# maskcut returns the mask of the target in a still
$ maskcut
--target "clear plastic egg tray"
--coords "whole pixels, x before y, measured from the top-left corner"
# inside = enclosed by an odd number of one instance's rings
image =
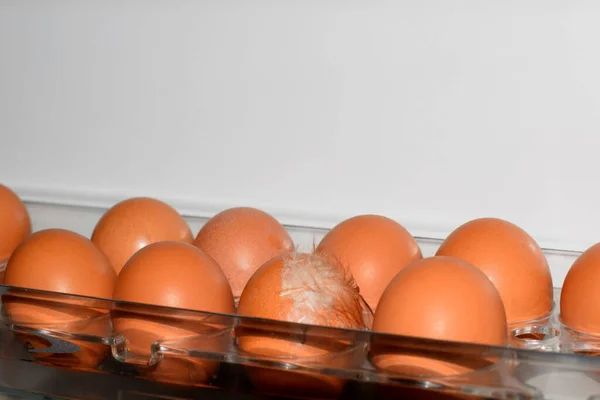
[[[0,325],[0,391],[5,398],[108,399],[185,399],[224,398],[245,399],[288,398],[317,399],[342,398],[473,399],[600,399],[600,339],[579,334],[561,325],[558,310],[560,290],[555,289],[555,307],[553,313],[544,318],[510,327],[510,342],[508,347],[493,347],[380,334],[368,331],[347,330],[161,307],[21,289],[0,285],[0,298],[3,309]],[[124,316],[139,320],[176,327],[184,325],[195,334],[180,339],[156,340],[137,353],[131,350],[131,337],[114,333],[112,320]],[[65,307],[74,315],[95,315],[79,322],[52,325],[20,324],[10,320],[3,311],[13,302],[30,305],[42,310],[53,310]],[[319,347],[323,352],[318,356],[261,356],[244,352],[237,343],[243,337],[256,337]],[[298,229],[292,232],[298,242],[314,243],[323,232]],[[420,240],[424,255],[430,255],[427,247],[436,246],[436,241]],[[405,360],[411,360],[412,368],[402,368]]]

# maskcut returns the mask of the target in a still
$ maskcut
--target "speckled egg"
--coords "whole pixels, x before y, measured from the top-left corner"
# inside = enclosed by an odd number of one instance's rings
[[[218,263],[230,282],[234,296],[238,297],[254,272],[267,261],[275,257],[294,250],[294,243],[285,228],[272,216],[258,209],[246,207],[238,207],[225,210],[211,218],[200,230],[195,240],[195,245],[204,251]]]

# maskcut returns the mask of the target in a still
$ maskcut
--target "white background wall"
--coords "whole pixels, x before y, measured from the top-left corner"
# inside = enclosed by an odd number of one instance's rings
[[[253,205],[268,210],[285,223],[326,227],[356,213],[377,212],[400,220],[415,236],[442,237],[464,221],[483,215],[507,218],[527,229],[544,247],[580,250],[600,240],[599,134],[600,128],[600,4],[596,1],[559,0],[294,0],[178,0],[100,1],[96,0],[6,1],[0,3],[0,181],[16,189],[24,199],[105,207],[122,198],[135,195],[157,196],[190,215],[208,216],[230,205]]]

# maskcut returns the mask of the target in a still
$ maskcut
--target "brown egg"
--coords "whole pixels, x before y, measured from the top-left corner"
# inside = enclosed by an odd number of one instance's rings
[[[597,289],[600,287],[600,242],[589,248],[578,257],[569,270],[566,276],[561,290],[560,303],[560,318],[562,322],[570,328],[583,333],[594,335],[600,335],[600,290]]]
[[[505,310],[499,293],[487,277],[477,268],[457,258],[439,256],[422,259],[411,264],[398,273],[383,294],[373,320],[373,331],[385,333],[439,340],[465,342],[499,346],[507,344],[507,326]],[[379,368],[409,375],[455,375],[490,365],[489,359],[471,358],[462,359],[456,355],[433,357],[411,354],[392,354],[388,351],[382,351],[373,345],[370,353],[372,362]]]
[[[225,210],[211,218],[200,230],[195,240],[196,245],[214,259],[224,272],[231,285],[234,296],[239,297],[248,280],[259,267],[270,259],[294,250],[294,243],[286,230],[278,221],[268,214],[258,209],[242,207]]]
[[[248,282],[240,298],[238,309],[239,315],[315,325],[355,329],[366,329],[363,311],[369,310],[360,295],[351,275],[338,263],[322,255],[293,252],[274,258],[258,269]],[[287,362],[333,362],[347,368],[352,362],[354,345],[345,341],[309,335],[305,330],[293,333],[268,328],[268,323],[262,324],[262,329],[245,329],[243,322],[236,330],[238,345],[242,351],[258,355],[279,358]],[[285,387],[297,394],[310,395],[338,395],[342,385],[340,380],[322,375],[274,371],[267,368],[252,368],[247,370],[254,385],[269,391]]]
[[[238,314],[243,315],[292,322],[341,328],[366,329],[362,313],[365,306],[351,274],[340,264],[322,255],[291,252],[268,261],[251,277],[243,292],[238,305]],[[308,351],[306,346],[293,345],[293,353]]]
[[[18,244],[31,234],[31,226],[30,217],[25,206],[18,196],[6,186],[0,185],[0,265],[4,264],[8,259]]]
[[[185,220],[176,210],[164,202],[151,198],[139,197],[125,200],[115,205],[104,214],[97,224],[92,235],[92,241],[107,255],[115,270],[118,274],[129,258],[138,250],[152,243],[164,241],[179,241],[187,243],[193,243],[193,235]]]
[[[553,309],[553,286],[550,270],[544,254],[532,237],[519,227],[509,222],[494,218],[481,218],[469,222],[459,227],[448,236],[435,255],[456,257],[466,261],[482,270],[495,285],[503,299],[509,324],[515,324],[547,316]]]
[[[10,286],[101,298],[110,298],[116,279],[116,275],[107,258],[90,240],[74,232],[61,229],[47,229],[35,233],[18,246],[7,263],[5,284]],[[34,328],[65,331],[74,333],[107,337],[110,332],[110,321],[107,310],[86,307],[87,300],[75,298],[64,299],[54,295],[39,293],[33,293],[26,296],[9,292],[3,299],[6,314],[13,323]],[[90,344],[86,341],[79,342],[74,338],[74,343],[81,347],[81,352],[70,354],[35,353],[38,358],[49,363],[76,368],[95,368],[108,353],[108,346]],[[37,349],[49,346],[36,336],[21,335],[21,339]]]
[[[317,248],[318,253],[327,254],[336,258],[344,265],[350,269],[363,297],[372,309],[375,310],[381,295],[389,283],[399,271],[412,262],[422,258],[422,253],[415,239],[403,226],[388,218],[377,215],[361,215],[346,220],[337,225],[322,239]]]
[[[113,296],[117,300],[183,309],[230,314],[235,313],[234,300],[226,278],[214,260],[193,245],[175,241],[167,241],[148,245],[140,250],[126,263],[118,277]],[[199,342],[211,351],[223,351],[231,340],[221,318],[199,313],[194,317],[185,316],[175,310],[155,310],[122,305],[112,313],[113,324],[116,332],[127,339],[128,352],[141,357],[146,360],[150,359],[152,344],[160,340],[189,340],[197,336],[204,338]],[[217,363],[190,358],[172,358],[166,357],[154,366],[150,366],[142,371],[154,380],[186,384],[202,384],[208,382],[218,365]]]

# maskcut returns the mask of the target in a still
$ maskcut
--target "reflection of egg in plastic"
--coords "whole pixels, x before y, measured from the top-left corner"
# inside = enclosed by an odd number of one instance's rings
[[[553,288],[550,270],[544,254],[534,239],[519,227],[509,222],[494,218],[482,218],[465,223],[450,234],[438,249],[436,255],[457,257],[464,260],[483,271],[495,285],[503,299],[509,325],[547,316],[553,309]]]
[[[31,224],[29,215],[25,206],[18,196],[6,186],[0,185],[0,266],[4,264],[16,247],[20,243],[31,234]]]
[[[238,315],[342,328],[366,329],[365,312],[368,308],[361,297],[351,275],[339,264],[318,254],[290,253],[270,260],[257,270],[248,282],[239,300]],[[299,363],[319,360],[330,360],[338,352],[347,351],[353,344],[328,338],[316,337],[299,332],[295,334],[266,329],[262,332],[251,329],[245,333],[243,324],[236,332],[239,348],[244,352]],[[272,371],[268,369],[250,369],[249,373],[254,384],[267,389],[280,389],[297,393],[327,393],[335,396],[341,389],[341,381],[335,378],[313,374]],[[336,361],[347,367],[348,360],[341,359]]]
[[[361,294],[372,309],[375,310],[381,295],[389,283],[400,270],[412,262],[422,258],[421,250],[413,236],[400,224],[388,218],[377,215],[361,215],[343,221],[326,234],[319,244],[316,251],[336,258],[345,266],[350,269],[360,289]]]
[[[294,250],[294,243],[285,228],[272,216],[258,209],[246,207],[239,207],[225,210],[211,218],[201,229],[197,235],[194,243],[217,262],[227,277],[231,285],[234,296],[238,297],[249,279],[258,268],[270,259]]]
[[[113,296],[116,300],[201,311],[231,314],[235,312],[234,302],[230,287],[224,275],[217,264],[206,254],[191,244],[173,241],[150,244],[139,251],[126,263],[118,277]],[[152,344],[160,340],[182,340],[196,337],[200,337],[199,343],[208,351],[225,351],[230,340],[222,321],[217,318],[198,316],[198,318],[180,315],[174,310],[169,310],[160,315],[160,310],[152,310],[120,304],[112,314],[112,318],[115,332],[126,337],[128,351],[147,360],[150,359]],[[188,358],[172,358],[166,357],[144,371],[154,380],[187,384],[202,384],[208,381],[218,366],[217,362]]]
[[[6,285],[62,293],[103,298],[111,298],[116,275],[107,258],[90,240],[76,233],[61,229],[47,229],[35,233],[18,246],[8,261],[6,269]],[[8,292],[3,298],[5,312],[12,323],[39,329],[58,330],[104,337],[110,333],[110,321],[107,310],[86,307],[84,299],[73,299],[65,300],[50,294],[32,294],[27,297]],[[37,358],[50,363],[75,368],[94,368],[101,362],[108,351],[108,346],[78,342],[82,352],[66,355],[34,353]],[[20,339],[25,341],[35,348],[43,348],[49,345],[42,340],[28,335],[20,335]]]
[[[505,310],[499,293],[487,277],[480,270],[457,258],[439,256],[422,259],[411,264],[398,273],[386,289],[381,299],[373,320],[373,331],[415,337],[492,345],[505,345],[507,341],[507,326]],[[490,365],[490,361],[479,358],[466,358],[462,359],[454,354],[437,355],[395,354],[388,348],[380,350],[375,341],[370,350],[371,361],[379,368],[406,375],[423,375],[444,376],[464,373]]]
[[[600,242],[589,248],[578,257],[569,270],[566,276],[561,290],[560,303],[560,321],[570,328],[582,333],[593,335],[600,335],[600,314],[598,306],[600,302]]]
[[[140,197],[125,200],[115,205],[104,214],[97,224],[92,235],[92,240],[108,257],[118,275],[123,266],[134,253],[148,244],[164,241],[177,241],[192,243],[193,237],[191,230],[182,216],[173,208],[164,202],[150,198]]]

